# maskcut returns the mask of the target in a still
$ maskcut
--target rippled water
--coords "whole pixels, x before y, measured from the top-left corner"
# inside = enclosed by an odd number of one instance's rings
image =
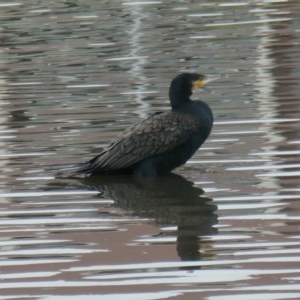
[[[41,299],[46,300],[89,299],[158,299],[257,300],[300,299],[300,120],[299,79],[300,7],[297,0],[209,1],[61,1],[4,1],[0,2],[0,162],[2,171],[0,175],[0,299]],[[119,132],[131,124],[158,110],[169,108],[167,96],[169,83],[173,76],[182,71],[197,71],[205,74],[222,75],[220,80],[212,83],[194,97],[205,99],[213,109],[216,121],[211,137],[185,166],[176,170],[176,175],[149,180],[119,177],[79,180],[59,180],[53,178],[53,170],[64,164],[84,161],[91,158]]]

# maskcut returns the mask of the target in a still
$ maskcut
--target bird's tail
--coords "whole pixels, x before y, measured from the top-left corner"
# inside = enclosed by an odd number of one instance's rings
[[[90,175],[92,171],[92,167],[90,162],[85,162],[87,163],[82,163],[78,164],[70,165],[66,167],[59,170],[55,175],[56,178],[73,178],[71,177],[81,178],[86,177]]]

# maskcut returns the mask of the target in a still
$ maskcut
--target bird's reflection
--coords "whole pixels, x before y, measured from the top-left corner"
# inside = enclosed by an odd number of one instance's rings
[[[167,176],[152,178],[147,177],[139,178],[120,176],[91,177],[83,180],[84,184],[97,189],[102,192],[104,196],[115,200],[115,205],[124,210],[129,214],[141,217],[153,218],[159,226],[177,226],[177,250],[179,257],[183,260],[198,260],[202,258],[201,250],[206,244],[201,242],[201,236],[215,234],[217,229],[213,227],[217,222],[217,217],[215,213],[217,207],[212,203],[212,199],[200,195],[204,194],[203,190],[197,187],[191,182],[178,175],[173,174]],[[165,234],[174,234],[174,232],[169,232]]]

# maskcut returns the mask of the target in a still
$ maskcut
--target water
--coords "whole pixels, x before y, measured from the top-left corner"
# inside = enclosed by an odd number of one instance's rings
[[[148,1],[31,1],[4,1],[0,3],[0,69],[0,162],[1,166],[0,213],[0,299],[35,299],[52,300],[83,299],[144,299],[271,300],[300,298],[300,177],[300,130],[299,82],[300,76],[299,53],[300,31],[298,1]],[[184,167],[177,169],[174,176],[148,180],[119,177],[90,180],[54,180],[52,170],[64,164],[84,161],[92,157],[120,131],[156,111],[168,109],[167,91],[170,80],[180,71],[193,71],[222,77],[194,96],[208,102],[214,111],[215,125],[209,140]]]

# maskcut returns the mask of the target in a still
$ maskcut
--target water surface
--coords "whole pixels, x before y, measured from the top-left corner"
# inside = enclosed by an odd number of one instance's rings
[[[144,299],[271,300],[300,298],[300,154],[299,57],[300,27],[299,20],[300,8],[297,0],[213,1],[44,1],[4,1],[0,3],[0,107],[0,162],[1,166],[0,195],[0,299],[33,299],[52,300],[83,299]],[[209,139],[186,165],[176,170],[173,176],[149,180],[118,177],[80,180],[54,179],[52,170],[64,164],[84,161],[92,157],[123,129],[156,111],[168,109],[168,86],[172,77],[183,70],[222,76],[193,97],[208,101],[215,115],[215,126]]]

